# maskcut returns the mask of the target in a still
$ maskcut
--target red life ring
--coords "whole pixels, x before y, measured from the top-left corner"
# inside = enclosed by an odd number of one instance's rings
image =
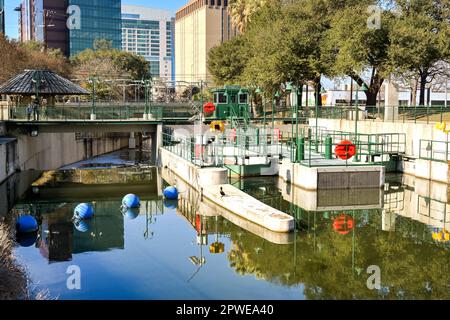
[[[203,109],[205,113],[209,114],[213,113],[216,109],[215,105],[211,102],[207,102],[209,103],[204,104]]]
[[[355,225],[354,220],[351,216],[343,214],[342,214],[336,218],[333,222],[333,229],[338,233],[344,235],[348,234],[354,227]]]
[[[353,157],[356,153],[356,147],[352,142],[347,140],[342,140],[335,148],[335,152],[336,156],[343,160],[347,160]]]

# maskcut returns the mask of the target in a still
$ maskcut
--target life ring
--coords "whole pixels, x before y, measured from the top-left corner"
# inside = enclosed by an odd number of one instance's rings
[[[342,214],[336,218],[333,222],[333,229],[338,233],[342,235],[346,235],[347,234],[355,227],[355,223],[353,218],[348,215]]]

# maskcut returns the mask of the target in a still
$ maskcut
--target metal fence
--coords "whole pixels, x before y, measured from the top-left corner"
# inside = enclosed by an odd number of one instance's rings
[[[317,128],[313,127],[300,129],[298,134],[283,133],[282,142],[286,145],[285,149],[290,150],[290,158],[292,162],[311,167],[330,166],[355,166],[379,164],[385,164],[389,162],[392,155],[396,155],[405,153],[406,145],[406,135],[398,133],[370,134],[356,134],[348,132],[328,130],[322,127]],[[344,140],[350,141],[356,147],[356,153],[351,159],[345,160],[338,159],[335,152],[336,147],[341,145]]]
[[[421,139],[419,143],[419,159],[429,160],[433,161],[442,162],[448,162],[450,157],[449,156],[449,141],[441,141],[427,140]]]
[[[438,106],[359,106],[360,107],[353,106],[349,107],[345,106],[322,106],[318,108],[317,117],[320,118],[345,120],[374,121],[404,123],[408,122],[419,123],[433,123],[437,122],[450,121],[450,107],[446,107],[443,105]],[[301,114],[303,114],[309,118],[316,118],[316,109],[311,107],[309,108],[302,108]]]
[[[8,121],[29,121],[33,120],[46,121],[86,121],[91,120],[91,115],[94,114],[96,121],[132,121],[147,120],[144,116],[146,110],[145,106],[135,105],[129,105],[125,106],[119,105],[107,105],[97,106],[94,108],[86,106],[60,105],[62,106],[51,106],[41,107],[36,114],[32,110],[25,106],[16,107],[12,106],[8,106]],[[159,120],[163,119],[164,110],[160,107],[154,107],[146,113],[151,114],[153,120]]]

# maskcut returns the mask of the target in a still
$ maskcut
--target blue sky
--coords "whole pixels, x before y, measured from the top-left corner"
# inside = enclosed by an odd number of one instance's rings
[[[170,10],[174,13],[179,8],[188,2],[188,0],[131,0],[122,0],[122,4],[141,5],[157,8]],[[21,0],[6,0],[5,3],[6,25],[6,34],[11,38],[18,38],[18,28],[17,24],[18,20],[18,13],[13,10],[20,4]]]

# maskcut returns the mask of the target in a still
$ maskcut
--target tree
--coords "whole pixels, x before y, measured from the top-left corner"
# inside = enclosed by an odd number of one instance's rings
[[[425,105],[425,99],[426,85],[431,82],[438,76],[444,72],[440,61],[448,61],[450,57],[450,47],[448,39],[450,38],[450,26],[448,22],[450,18],[450,2],[447,0],[397,0],[395,8],[397,15],[393,23],[390,38],[389,57],[391,60],[391,71],[398,73],[414,72],[419,79],[420,89],[419,105]]]
[[[133,53],[120,51],[116,49],[111,49],[109,41],[96,40],[94,47],[97,49],[86,49],[70,59],[74,70],[73,75],[76,78],[82,80],[80,84],[90,90],[91,85],[86,79],[97,76],[98,80],[96,90],[100,98],[112,97],[113,98],[118,98],[123,96],[123,82],[127,80],[139,80],[151,78],[150,69],[150,63],[143,57]],[[103,80],[122,80],[119,82],[106,82]]]
[[[328,60],[333,62],[330,76],[336,76],[349,75],[361,88],[364,84],[369,89],[365,92],[367,97],[367,105],[376,105],[377,96],[386,76],[387,76],[390,62],[388,53],[390,42],[390,31],[392,16],[390,12],[380,9],[381,22],[378,27],[368,27],[368,20],[371,16],[368,12],[368,2],[350,6],[346,6],[337,11],[331,21],[331,26],[327,34],[327,38],[324,44],[327,50]],[[377,1],[370,1],[374,6]]]
[[[53,49],[43,50],[43,44],[33,41],[22,44],[16,42],[8,39],[2,34],[0,34],[0,71],[0,83],[9,79],[26,69],[47,69],[52,70],[63,76],[68,77],[71,71],[71,67],[67,60],[60,51],[61,50]]]
[[[230,0],[228,6],[228,11],[230,15],[233,26],[237,27],[240,32],[244,33],[254,14],[260,9],[265,6],[267,2],[272,0]]]
[[[242,82],[241,77],[244,69],[248,62],[248,57],[245,46],[247,40],[243,35],[238,35],[232,39],[212,48],[208,54],[208,68],[213,78],[216,85],[234,84],[238,84]]]

